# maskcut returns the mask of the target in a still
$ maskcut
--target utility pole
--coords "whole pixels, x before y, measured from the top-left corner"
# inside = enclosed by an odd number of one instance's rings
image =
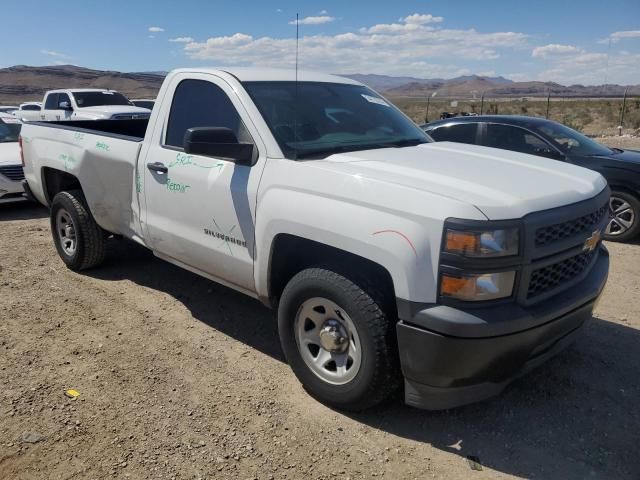
[[[430,102],[431,96],[427,96],[427,102],[425,118],[425,123],[428,123],[429,121],[429,112]]]
[[[484,99],[485,92],[483,92],[481,96],[481,102],[480,115],[483,115]]]
[[[622,129],[624,125],[624,117],[626,105],[626,100],[628,88],[626,88],[624,92],[622,106],[620,115],[619,128],[620,136],[622,133]]]
[[[550,99],[550,90],[548,90],[547,100],[546,107],[546,119],[550,118],[549,117]]]

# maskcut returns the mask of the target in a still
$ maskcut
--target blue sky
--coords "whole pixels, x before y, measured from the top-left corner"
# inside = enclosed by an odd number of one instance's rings
[[[72,64],[93,68],[127,71],[151,71],[201,65],[247,65],[285,67],[293,65],[295,56],[295,14],[301,14],[300,67],[335,73],[368,73],[415,76],[425,78],[447,78],[473,73],[504,76],[516,80],[549,80],[565,83],[599,84],[604,83],[640,84],[640,0],[496,1],[449,0],[347,1],[322,0],[300,1],[131,0],[95,1],[68,0],[61,2],[38,0],[4,1],[1,9],[3,47],[0,53],[0,67],[22,64],[35,65]]]

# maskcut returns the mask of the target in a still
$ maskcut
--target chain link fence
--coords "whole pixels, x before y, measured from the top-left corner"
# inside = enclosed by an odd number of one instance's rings
[[[467,115],[520,115],[542,117],[557,121],[591,136],[621,135],[640,135],[640,97],[594,98],[563,97],[551,95],[543,97],[491,97],[471,92],[467,95],[447,96],[438,95],[426,97],[389,97],[393,102],[417,123],[428,123],[448,116]]]

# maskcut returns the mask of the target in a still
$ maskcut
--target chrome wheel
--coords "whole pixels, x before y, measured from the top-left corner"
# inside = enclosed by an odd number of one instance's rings
[[[343,385],[354,379],[362,364],[361,345],[355,325],[346,312],[334,302],[325,298],[317,297],[306,300],[301,306],[297,314],[294,327],[297,346],[304,362],[315,375],[328,383],[335,385]]]
[[[62,208],[58,210],[56,217],[56,230],[61,247],[65,254],[72,257],[75,253],[77,245],[77,240],[75,227],[72,219],[69,213],[64,209]]]
[[[605,230],[605,234],[614,237],[625,233],[634,225],[636,214],[631,204],[622,198],[611,195],[609,202],[609,213],[610,217],[609,222]]]

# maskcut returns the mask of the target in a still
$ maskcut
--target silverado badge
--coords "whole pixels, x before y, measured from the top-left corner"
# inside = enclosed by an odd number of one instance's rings
[[[601,234],[600,230],[595,230],[590,237],[585,240],[583,247],[583,251],[587,251],[591,252],[592,251],[596,248],[599,243],[601,238]]]

